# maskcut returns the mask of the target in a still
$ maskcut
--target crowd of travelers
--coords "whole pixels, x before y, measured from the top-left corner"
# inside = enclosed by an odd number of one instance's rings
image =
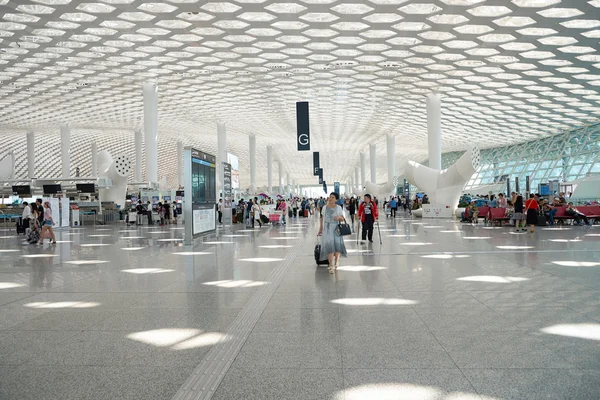
[[[591,225],[592,221],[588,216],[577,208],[573,203],[566,200],[571,197],[562,192],[550,199],[545,198],[539,194],[530,193],[528,198],[519,193],[512,192],[509,199],[503,193],[481,196],[475,201],[470,194],[466,194],[461,197],[460,203],[467,204],[465,211],[461,213],[461,222],[467,222],[478,223],[481,207],[487,207],[492,209],[500,208],[505,210],[504,215],[506,220],[519,231],[525,231],[528,225],[530,232],[534,232],[536,226],[556,226],[558,222],[556,215],[560,208],[564,208],[564,215],[572,219],[576,225]]]
[[[56,244],[55,233],[54,235],[53,228],[55,222],[52,215],[52,211],[50,203],[47,201],[44,202],[39,198],[33,203],[22,202],[24,207],[21,218],[23,228],[24,228],[26,236],[26,242],[30,244],[43,244],[44,239],[48,236],[51,244]]]

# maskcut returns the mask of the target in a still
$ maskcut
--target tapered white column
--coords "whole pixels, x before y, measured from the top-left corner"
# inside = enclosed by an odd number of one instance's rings
[[[361,178],[360,185],[362,186],[366,180],[366,153],[362,152],[360,154],[360,160],[361,166],[360,164],[361,172]]]
[[[292,187],[291,191],[297,195],[297,190],[296,181],[294,178],[292,181]]]
[[[278,178],[279,176],[277,188],[278,193],[282,194],[283,196],[283,168],[282,163],[280,160],[278,163]]]
[[[143,134],[142,130],[136,130],[134,133],[135,158],[134,178],[135,182],[142,182],[142,158],[143,150],[142,152],[143,140]]]
[[[98,158],[97,143],[92,141],[91,146],[91,176],[93,177],[97,177],[98,175]]]
[[[70,129],[68,125],[60,125],[61,137],[61,150],[62,172],[62,178],[70,178]]]
[[[360,181],[360,169],[359,167],[355,167],[355,185],[358,187],[362,188],[362,184]]]
[[[219,176],[219,180],[221,184],[221,193],[218,194],[225,202],[225,196],[224,173],[223,162],[227,162],[226,134],[226,127],[224,123],[219,122],[217,125],[217,169]]]
[[[427,96],[426,104],[427,108],[427,121],[428,141],[429,163],[429,167],[433,169],[441,170],[441,101],[439,95],[436,93],[432,93]]]
[[[251,192],[256,191],[256,137],[252,134],[249,138],[249,146],[250,168],[250,182]]]
[[[291,184],[290,177],[289,173],[286,173],[285,188],[286,196],[288,196],[291,190]]]
[[[272,146],[268,144],[267,149],[267,193],[270,197],[271,196],[273,192],[272,180],[273,174],[273,157]]]
[[[177,162],[178,172],[178,188],[182,188],[184,185],[184,178],[183,157],[183,152],[184,148],[183,143],[182,141],[178,141],[177,144],[177,156],[178,164]]]
[[[35,136],[34,132],[28,132],[26,137],[27,139],[27,156],[28,174],[28,178],[31,179],[35,178]]]
[[[146,179],[149,182],[158,182],[158,165],[157,144],[158,122],[157,105],[158,87],[155,82],[143,82],[144,125],[145,147]]]
[[[386,136],[387,156],[388,183],[392,182],[396,174],[396,167],[395,169],[396,161],[396,136],[389,134]]]
[[[375,184],[376,182],[376,177],[377,173],[376,168],[377,163],[376,156],[376,146],[375,144],[371,144],[369,145],[370,157],[370,166],[371,182]]]

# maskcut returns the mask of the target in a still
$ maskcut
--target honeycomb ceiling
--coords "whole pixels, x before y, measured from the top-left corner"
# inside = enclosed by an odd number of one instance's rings
[[[443,96],[443,151],[460,150],[475,142],[483,148],[530,140],[597,121],[600,116],[600,0],[444,0],[426,1],[390,0],[303,0],[297,1],[233,0],[227,3],[190,0],[102,0],[95,2],[64,0],[0,0],[0,135],[23,137],[27,130],[55,136],[61,124],[69,123],[82,145],[78,152],[88,152],[87,131],[106,140],[106,146],[130,143],[135,129],[143,128],[142,81],[157,80],[159,87],[159,176],[175,177],[176,140],[210,150],[216,148],[216,121],[226,122],[229,148],[240,157],[240,169],[248,167],[248,134],[257,135],[259,185],[266,184],[266,145],[271,143],[286,172],[303,184],[313,183],[310,153],[298,153],[295,148],[295,101],[310,101],[312,149],[320,151],[326,181],[343,180],[353,174],[361,150],[366,150],[369,143],[378,143],[378,175],[385,181],[385,133],[396,134],[399,159],[427,159],[425,95],[435,90]],[[249,185],[248,175],[242,172],[242,185]]]

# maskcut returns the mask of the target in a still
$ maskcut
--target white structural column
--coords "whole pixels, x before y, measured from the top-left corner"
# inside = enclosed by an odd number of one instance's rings
[[[432,93],[427,96],[426,104],[427,112],[428,149],[429,155],[429,167],[437,170],[441,170],[441,101],[439,95],[436,93]]]
[[[62,178],[70,178],[70,129],[68,125],[60,125],[61,137],[61,150],[62,172]]]
[[[249,146],[250,168],[250,191],[252,195],[257,190],[256,185],[256,137],[252,134],[249,138]]]
[[[226,127],[224,123],[219,122],[217,125],[217,170],[219,175],[218,179],[221,184],[221,193],[218,194],[225,202],[224,168],[222,163],[227,162],[226,131]]]
[[[283,169],[282,162],[280,161],[278,161],[278,179],[277,192],[283,195]]]
[[[158,123],[158,113],[157,109],[158,95],[158,85],[154,82],[143,82],[144,125],[145,147],[146,175],[146,180],[149,182],[158,182],[158,162],[157,145]]]
[[[136,130],[134,135],[135,157],[135,163],[134,178],[135,182],[141,182],[143,178],[142,177],[142,157],[143,151],[142,152],[143,141],[143,134],[141,130]]]
[[[296,181],[294,178],[292,181],[292,187],[291,191],[297,195],[297,194],[296,190],[297,191]]]
[[[267,149],[267,193],[270,197],[271,196],[273,192],[272,177],[273,179],[273,157],[272,146],[268,144]]]
[[[386,136],[387,154],[387,160],[388,184],[391,183],[396,175],[396,136],[389,134]]]
[[[29,179],[33,179],[35,176],[35,136],[34,132],[27,132],[27,154],[28,176]]]
[[[362,152],[360,154],[360,160],[361,176],[360,185],[362,186],[366,180],[366,153]]]
[[[98,156],[97,143],[92,141],[91,146],[91,176],[93,177],[97,177],[98,175]]]
[[[291,190],[290,188],[291,184],[290,177],[289,173],[286,173],[285,188],[286,196],[288,196]]]
[[[362,189],[362,183],[360,181],[360,169],[359,167],[355,167],[355,185],[361,187]]]
[[[377,163],[376,156],[376,146],[375,144],[371,144],[369,145],[370,157],[370,166],[371,182],[375,184],[376,184],[376,173],[377,175],[376,167]]]
[[[178,188],[182,188],[184,185],[184,175],[183,156],[183,152],[184,148],[183,143],[182,141],[178,141],[177,144],[177,157],[178,163],[177,161],[178,175]]]

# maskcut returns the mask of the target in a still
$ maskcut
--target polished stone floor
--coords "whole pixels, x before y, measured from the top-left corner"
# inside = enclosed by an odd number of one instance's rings
[[[58,245],[27,246],[11,232],[0,230],[0,399],[128,399],[163,400],[180,394],[188,378],[204,368],[222,368],[212,399],[414,399],[418,400],[525,399],[600,399],[600,227],[538,228],[534,234],[481,225],[465,225],[449,220],[411,220],[409,215],[397,219],[381,221],[382,244],[356,245],[355,236],[347,238],[348,257],[335,275],[315,266],[313,255],[317,229],[316,218],[295,220],[286,226],[248,230],[240,226],[190,247],[183,246],[181,226],[153,227],[98,226],[57,232]],[[226,348],[230,359],[210,356]]]

